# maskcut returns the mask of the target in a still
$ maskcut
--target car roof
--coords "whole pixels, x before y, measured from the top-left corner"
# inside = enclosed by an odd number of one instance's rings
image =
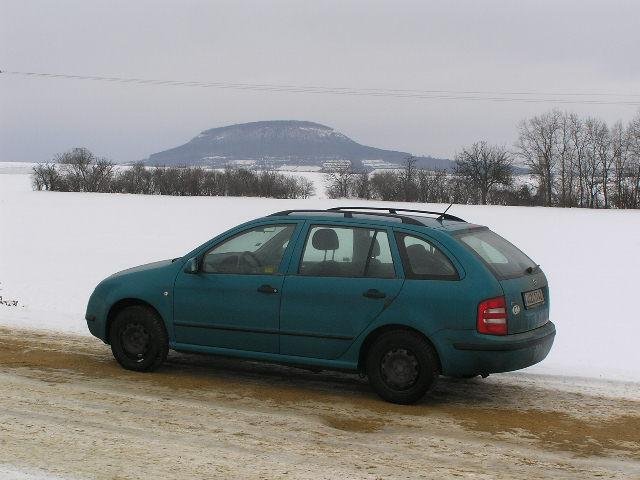
[[[289,218],[304,219],[334,219],[340,221],[355,219],[368,220],[372,222],[393,225],[403,224],[453,232],[483,227],[482,226],[470,223],[456,216],[443,212],[439,212],[389,207],[335,207],[324,210],[314,210],[310,209],[288,210],[273,213],[268,217],[276,217],[285,216]]]

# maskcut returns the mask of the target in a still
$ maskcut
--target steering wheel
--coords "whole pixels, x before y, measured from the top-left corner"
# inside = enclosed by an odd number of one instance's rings
[[[252,252],[248,251],[243,251],[238,257],[238,268],[243,263],[251,270],[258,270],[262,265],[260,261],[256,255]]]

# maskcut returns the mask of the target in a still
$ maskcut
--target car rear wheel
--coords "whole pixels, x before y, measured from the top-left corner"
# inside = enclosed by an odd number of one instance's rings
[[[366,369],[370,384],[379,396],[392,403],[409,404],[417,402],[434,386],[439,375],[439,365],[436,352],[428,341],[420,335],[409,331],[398,330],[384,333],[378,337],[370,347],[366,357]]]
[[[168,337],[161,319],[151,308],[140,305],[135,305],[126,308],[117,313],[111,326],[109,335],[111,347],[114,357],[123,368],[136,371],[151,371],[157,369],[166,359],[168,352]]]

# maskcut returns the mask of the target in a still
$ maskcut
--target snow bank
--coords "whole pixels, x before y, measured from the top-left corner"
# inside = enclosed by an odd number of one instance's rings
[[[0,174],[0,294],[4,300],[17,300],[18,306],[0,305],[0,323],[88,334],[83,318],[86,301],[96,283],[111,273],[137,264],[179,256],[226,229],[246,220],[288,208],[325,208],[341,204],[365,203],[322,199],[286,200],[223,197],[211,198],[32,192],[27,174]],[[599,211],[513,207],[454,206],[452,212],[472,222],[487,225],[516,244],[542,266],[550,281],[552,318],[558,329],[556,343],[550,355],[542,364],[529,368],[531,372],[640,381],[640,356],[637,345],[640,334],[640,316],[635,302],[638,291],[637,273],[640,269],[640,211]],[[318,186],[322,184],[321,173],[305,172]],[[442,209],[443,205],[420,205],[426,209]]]

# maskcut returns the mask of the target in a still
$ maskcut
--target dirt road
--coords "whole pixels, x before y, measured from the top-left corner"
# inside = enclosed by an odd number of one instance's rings
[[[138,374],[119,369],[108,347],[91,338],[0,328],[0,463],[19,468],[36,468],[68,478],[125,479],[195,478],[282,479],[493,478],[640,478],[640,393],[633,384],[580,383],[519,373],[465,381],[443,379],[430,397],[418,406],[395,406],[380,401],[360,377],[333,373],[313,373],[293,368],[199,356],[172,354],[166,366],[156,373]]]

